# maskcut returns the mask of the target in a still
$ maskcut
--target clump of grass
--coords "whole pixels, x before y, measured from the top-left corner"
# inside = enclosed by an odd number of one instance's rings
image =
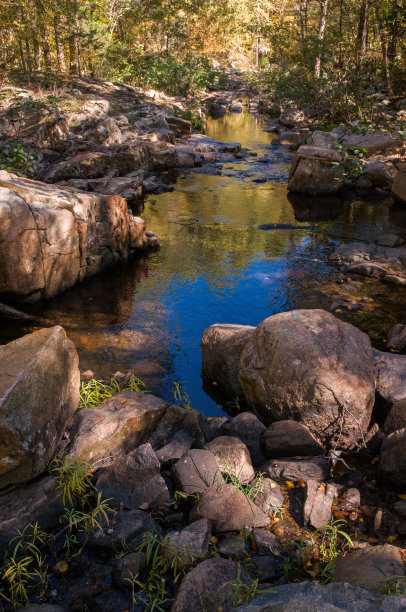
[[[128,390],[136,392],[146,392],[146,385],[142,380],[133,374],[126,384],[122,387],[116,378],[112,378],[109,383],[102,380],[97,380],[93,378],[87,381],[82,381],[80,388],[80,399],[78,409],[89,408],[97,408],[108,399],[124,390]]]
[[[173,386],[174,387],[173,392],[175,400],[178,401],[180,406],[189,410],[193,410],[194,408],[191,402],[188,394],[182,385],[181,381],[174,381]]]
[[[315,536],[321,536],[321,541],[316,543],[318,550],[319,560],[325,565],[320,575],[328,582],[335,581],[335,563],[340,551],[340,544],[339,540],[342,538],[344,542],[343,548],[352,549],[354,545],[350,535],[342,528],[345,526],[345,522],[341,520],[336,520],[332,519],[324,528],[315,531]]]

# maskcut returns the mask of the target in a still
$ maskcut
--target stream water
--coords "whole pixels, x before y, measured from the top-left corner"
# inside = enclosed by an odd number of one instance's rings
[[[145,380],[150,390],[173,401],[173,381],[180,381],[194,406],[208,416],[222,414],[222,408],[204,392],[201,376],[200,338],[203,330],[212,323],[222,322],[256,325],[266,317],[288,309],[321,307],[329,310],[336,297],[349,297],[360,306],[337,314],[368,332],[377,348],[383,348],[390,324],[401,322],[406,290],[366,279],[337,285],[338,269],[328,263],[328,255],[340,242],[352,239],[370,240],[379,232],[406,233],[406,213],[400,208],[389,208],[384,201],[360,201],[357,197],[312,199],[288,197],[286,185],[292,152],[271,145],[272,136],[262,130],[260,121],[254,114],[227,114],[222,120],[209,121],[207,134],[216,139],[231,142],[237,141],[260,156],[267,154],[271,161],[263,164],[254,156],[223,165],[221,173],[206,174],[198,171],[179,175],[173,192],[148,197],[143,213],[148,228],[160,235],[162,247],[159,251],[106,271],[47,303],[32,308],[46,323],[63,325],[78,349],[81,370],[92,369],[98,378],[109,377],[117,371],[134,371]],[[6,342],[33,329],[0,327],[0,342]],[[293,224],[300,229],[263,231],[257,226],[266,223]]]

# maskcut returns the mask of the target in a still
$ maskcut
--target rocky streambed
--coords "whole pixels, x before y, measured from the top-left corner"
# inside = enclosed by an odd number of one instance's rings
[[[248,115],[243,91],[213,92],[206,102],[211,114],[224,117],[209,125],[209,137],[191,133],[191,123],[167,108],[182,103],[156,94],[135,102],[134,91],[119,86],[77,83],[90,95],[104,93],[64,119],[45,112],[41,128],[22,125],[21,132],[41,145],[44,164],[38,182],[1,173],[3,227],[2,276],[3,313],[19,323],[4,328],[0,357],[0,544],[5,559],[0,571],[0,610],[34,603],[37,610],[292,610],[402,610],[405,606],[405,554],[406,356],[384,348],[389,331],[388,347],[403,351],[402,291],[404,268],[402,210],[402,140],[396,132],[356,134],[347,127],[337,135],[321,131],[311,136],[311,113],[288,110],[265,129],[279,132],[278,140],[263,131],[256,114],[263,101],[252,99]],[[364,172],[351,191],[345,186],[344,149],[369,147],[376,185]],[[112,263],[124,262],[131,253],[149,249],[150,257],[107,270]],[[31,305],[82,282],[74,289],[42,305]],[[143,211],[140,197],[149,191],[163,192],[147,199]],[[177,191],[171,188],[169,171],[177,171]],[[145,223],[161,236],[161,250],[154,251],[159,238],[145,229]],[[3,130],[16,127],[6,113]],[[149,389],[137,378],[145,372]],[[285,185],[291,165],[288,199]]]

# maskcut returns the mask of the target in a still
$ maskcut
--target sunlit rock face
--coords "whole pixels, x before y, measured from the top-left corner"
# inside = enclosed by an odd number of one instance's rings
[[[0,489],[8,485],[26,482],[44,471],[56,448],[78,405],[80,380],[77,354],[73,344],[67,337],[63,327],[57,326],[40,330],[0,347]]]
[[[126,258],[132,251],[145,249],[158,243],[157,236],[147,236],[143,219],[130,215],[126,202],[122,197],[78,192],[54,187],[38,182],[20,178],[6,172],[0,172],[0,293],[20,301],[36,301],[42,298],[49,298],[71,287],[85,277],[96,273],[108,266]]]

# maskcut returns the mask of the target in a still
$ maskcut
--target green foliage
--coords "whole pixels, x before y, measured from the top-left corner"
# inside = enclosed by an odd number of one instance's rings
[[[16,537],[12,539],[4,556],[4,561],[0,568],[0,596],[15,609],[27,606],[34,592],[43,600],[47,597],[51,573],[55,570],[64,573],[73,557],[81,553],[87,542],[89,534],[109,523],[110,508],[107,500],[103,500],[100,492],[94,497],[94,489],[91,479],[92,472],[91,466],[75,457],[60,457],[53,460],[50,466],[50,473],[56,479],[57,489],[62,489],[63,511],[60,517],[61,529],[56,534],[43,531],[37,523],[27,525],[23,530],[19,530]]]
[[[15,139],[2,145],[0,149],[0,170],[5,170],[16,174],[20,176],[25,176],[27,177],[35,175],[37,162],[36,157],[25,144],[17,139]]]
[[[346,183],[350,184],[355,183],[360,176],[365,163],[363,157],[367,150],[364,148],[357,148],[349,152],[337,142],[333,144],[337,150],[342,156],[342,160],[338,162],[333,162],[331,167],[338,169],[342,167]]]
[[[315,532],[316,538],[320,537],[321,541],[315,540],[318,547],[320,561],[325,564],[320,576],[329,582],[335,580],[335,562],[340,551],[340,538],[345,542],[341,548],[346,549],[350,549],[354,547],[352,540],[348,533],[343,529],[345,522],[341,520],[336,520],[332,519],[325,527]]]
[[[229,598],[234,608],[241,606],[243,604],[249,604],[255,596],[265,593],[271,593],[276,592],[269,589],[259,589],[259,578],[255,579],[251,584],[247,584],[241,580],[241,571],[239,567],[237,576],[234,580],[224,583],[221,587],[222,589],[226,589],[227,594],[227,598]]]
[[[180,381],[174,381],[173,385],[174,389],[173,392],[175,401],[179,402],[180,406],[189,410],[193,410],[194,408],[191,403],[188,393],[184,390]]]
[[[97,408],[105,401],[114,395],[126,390],[137,392],[146,392],[146,386],[143,381],[133,374],[127,383],[125,383],[122,387],[116,378],[112,378],[109,383],[102,380],[91,379],[87,381],[82,381],[80,388],[80,399],[78,409],[89,408]]]

